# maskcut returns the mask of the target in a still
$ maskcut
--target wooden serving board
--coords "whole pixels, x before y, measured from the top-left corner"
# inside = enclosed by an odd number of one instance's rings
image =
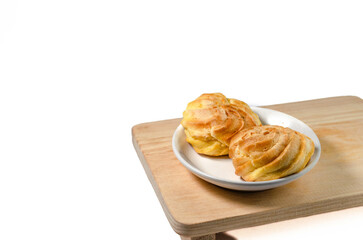
[[[207,235],[204,239],[213,239],[214,233],[264,224],[363,205],[363,100],[358,97],[350,96],[344,96],[268,106],[265,107],[289,114],[303,121],[313,129],[319,138],[322,149],[320,160],[316,166],[308,173],[296,181],[278,188],[259,192],[243,192],[230,190],[218,187],[202,180],[192,174],[178,161],[173,152],[171,143],[172,136],[176,128],[180,123],[180,119],[175,119],[141,124],[133,127],[132,132],[134,145],[142,164],[169,221],[173,229],[184,238]]]

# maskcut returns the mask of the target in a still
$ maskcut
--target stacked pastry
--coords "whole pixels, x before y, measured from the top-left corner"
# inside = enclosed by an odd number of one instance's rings
[[[251,109],[246,103],[235,99],[229,99],[220,93],[213,93],[211,94],[203,94],[195,100],[189,103],[183,114],[183,119],[181,123],[185,129],[186,139],[198,153],[214,156],[228,155],[233,161],[235,169],[235,174],[239,176],[246,181],[264,181],[276,179],[287,176],[300,171],[306,166],[314,152],[314,144],[312,140],[306,136],[289,128],[268,125],[262,126],[258,116]]]

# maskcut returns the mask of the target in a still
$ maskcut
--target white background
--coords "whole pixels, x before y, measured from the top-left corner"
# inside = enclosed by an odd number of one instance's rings
[[[362,1],[224,1],[174,0],[86,1],[75,0],[51,1],[30,1],[0,0],[0,239],[180,239],[170,227],[133,148],[131,140],[131,127],[139,123],[180,117],[187,103],[205,92],[221,92],[229,97],[238,98],[252,105],[265,105],[341,95],[363,96],[363,90],[359,84],[363,78],[363,5]],[[363,208],[355,208],[350,210],[252,228],[239,232],[245,239],[322,239],[360,239]]]

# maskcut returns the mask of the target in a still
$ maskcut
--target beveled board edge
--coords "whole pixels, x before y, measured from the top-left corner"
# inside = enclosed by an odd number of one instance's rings
[[[198,236],[221,232],[250,227],[258,226],[297,218],[306,217],[314,215],[351,208],[355,207],[359,207],[363,205],[363,194],[348,197],[337,198],[311,203],[303,204],[287,208],[283,208],[261,212],[257,214],[221,219],[201,224],[190,225],[179,222],[172,222],[169,220],[174,231],[181,235],[190,236]]]

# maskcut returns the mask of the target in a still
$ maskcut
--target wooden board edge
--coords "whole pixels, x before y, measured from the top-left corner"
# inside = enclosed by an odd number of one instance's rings
[[[136,137],[136,133],[138,130],[138,129],[143,127],[143,126],[152,124],[166,122],[175,121],[179,121],[183,118],[180,117],[178,118],[173,118],[169,119],[159,120],[148,122],[139,123],[132,126],[131,130],[132,134],[132,137]]]
[[[325,213],[342,210],[350,208],[363,206],[363,193],[355,196],[348,196],[321,201],[313,203],[308,203],[298,206],[269,210],[258,214],[248,215],[217,220],[200,224],[184,224],[180,222],[174,222],[172,225],[174,231],[181,235],[190,236],[198,236],[233,230],[257,226],[283,221],[304,217]]]
[[[272,107],[277,107],[282,105],[291,104],[296,104],[312,102],[317,101],[322,101],[337,99],[342,98],[349,99],[355,99],[361,101],[363,100],[363,99],[358,96],[352,95],[344,95],[340,96],[327,97],[312,99],[308,100],[304,100],[291,102],[277,103],[279,104],[263,105],[258,107],[267,107],[265,108]]]

